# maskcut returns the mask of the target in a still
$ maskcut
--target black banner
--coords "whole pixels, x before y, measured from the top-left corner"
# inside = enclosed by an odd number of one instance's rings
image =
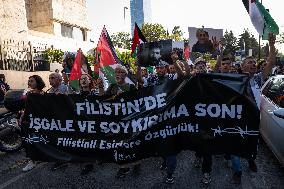
[[[259,132],[259,111],[255,104],[249,84],[249,78],[244,75],[216,74],[203,74],[181,81],[168,81],[160,85],[122,94],[118,96],[89,97],[85,99],[79,95],[55,95],[51,94],[41,95],[28,95],[25,114],[26,125],[23,126],[25,139],[29,153],[32,159],[46,161],[67,161],[78,162],[93,161],[97,159],[107,162],[126,163],[153,156],[167,155],[174,154],[186,149],[215,154],[228,153],[248,157],[256,153],[257,143]]]

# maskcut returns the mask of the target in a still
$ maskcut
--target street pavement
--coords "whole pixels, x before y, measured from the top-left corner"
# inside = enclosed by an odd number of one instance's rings
[[[83,188],[115,188],[119,189],[130,188],[140,189],[151,188],[177,188],[181,189],[186,188],[207,188],[218,189],[223,188],[228,189],[232,188],[249,189],[261,188],[266,189],[284,189],[284,170],[280,165],[272,153],[261,140],[259,150],[256,162],[258,166],[258,172],[254,173],[248,169],[248,165],[246,160],[242,160],[243,172],[242,181],[241,185],[235,185],[231,183],[232,171],[227,167],[223,156],[214,156],[213,161],[212,182],[208,187],[200,182],[202,174],[200,169],[193,167],[194,153],[189,151],[181,152],[178,156],[178,163],[176,171],[174,175],[175,179],[175,184],[169,185],[164,183],[165,173],[158,168],[162,158],[149,158],[141,161],[141,170],[139,175],[131,172],[123,179],[115,179],[116,172],[120,166],[113,164],[94,164],[94,170],[86,176],[79,175],[84,164],[70,164],[66,167],[55,171],[51,171],[52,163],[41,163],[34,169],[26,174],[21,171],[27,161],[24,150],[16,153],[6,154],[0,152],[0,189],[23,189],[62,188],[68,188],[72,189]]]

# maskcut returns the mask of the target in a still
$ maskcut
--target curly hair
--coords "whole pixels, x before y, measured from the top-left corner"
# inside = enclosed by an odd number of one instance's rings
[[[42,78],[38,75],[33,75],[29,77],[29,79],[32,78],[34,78],[36,82],[37,86],[37,89],[41,90],[46,86]]]

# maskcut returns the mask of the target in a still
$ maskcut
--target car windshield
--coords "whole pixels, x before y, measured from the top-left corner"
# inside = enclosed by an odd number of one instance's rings
[[[272,96],[270,97],[274,97],[272,99],[274,102],[276,104],[282,108],[284,108],[284,78],[279,78],[274,80],[272,85],[269,91]]]

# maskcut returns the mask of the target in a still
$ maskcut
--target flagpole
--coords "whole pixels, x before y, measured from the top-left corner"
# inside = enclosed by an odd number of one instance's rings
[[[260,45],[261,41],[261,36],[259,34],[259,48],[258,59],[260,62],[261,54],[261,43]],[[261,4],[262,4],[262,0],[261,0]]]
[[[128,10],[128,7],[126,6],[124,6],[123,11],[123,15],[124,25],[123,27],[124,29],[123,28],[124,32],[127,32],[126,25],[126,10]]]

